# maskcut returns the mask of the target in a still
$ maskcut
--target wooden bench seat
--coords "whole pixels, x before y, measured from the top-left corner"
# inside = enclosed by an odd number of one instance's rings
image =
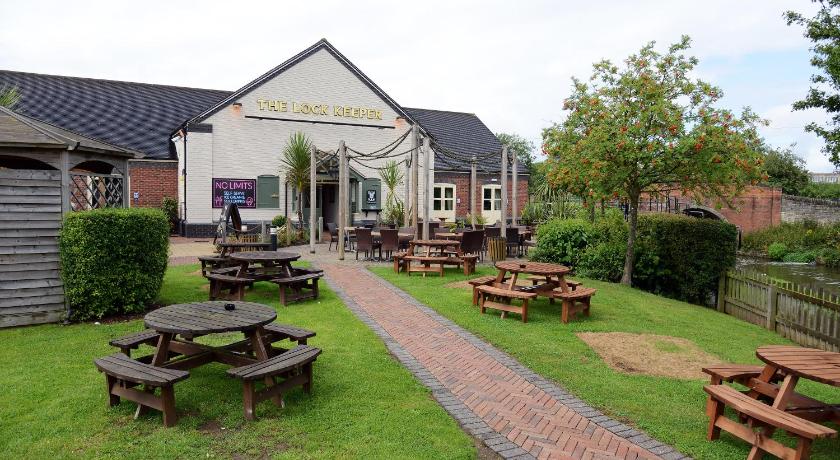
[[[252,284],[253,280],[246,278],[241,278],[231,275],[215,273],[210,273],[204,276],[210,281],[210,287],[209,300],[221,299],[230,300],[243,300],[245,287]]]
[[[227,267],[236,264],[228,257],[217,255],[207,255],[203,256],[199,256],[198,259],[201,264],[202,275],[205,276],[210,273],[221,268]]]
[[[484,276],[471,279],[466,282],[472,286],[473,300],[473,305],[478,307],[479,303],[479,296],[477,288],[483,285],[490,285],[495,282],[496,278],[495,274],[490,276]]]
[[[702,371],[710,376],[710,384],[717,385],[726,382],[734,382],[748,387],[750,379],[759,376],[763,370],[763,366],[755,365],[723,364],[723,365],[703,367]]]
[[[290,302],[307,299],[317,299],[319,294],[318,285],[318,280],[323,276],[323,272],[311,272],[288,277],[273,278],[269,281],[278,285],[281,304],[285,306]],[[291,291],[287,295],[287,288]]]
[[[273,342],[286,339],[297,342],[298,344],[303,345],[307,344],[307,339],[316,336],[316,333],[313,331],[288,325],[275,323],[271,323],[264,326],[267,341]]]
[[[228,374],[243,381],[243,400],[245,419],[250,420],[255,420],[255,407],[259,402],[272,398],[282,398],[282,393],[293,387],[302,386],[307,395],[311,393],[313,377],[312,367],[314,362],[321,353],[321,349],[302,345],[264,361],[228,370]],[[255,385],[258,380],[264,380],[274,383],[257,392]],[[277,378],[283,378],[282,382],[278,383]]]
[[[180,370],[157,367],[134,360],[122,353],[118,353],[97,359],[93,362],[98,370],[104,373],[106,377],[110,407],[119,404],[121,397],[137,403],[142,406],[152,408],[162,412],[164,425],[168,427],[176,425],[176,419],[173,383],[189,378],[189,372]],[[146,386],[146,391],[137,390],[131,387],[142,384]],[[154,388],[160,388],[161,396],[154,396]]]
[[[397,252],[392,256],[394,264],[394,272],[398,273],[405,270],[405,263],[404,259],[407,254],[406,250],[405,251]]]
[[[501,311],[501,317],[504,318],[507,312],[520,313],[523,323],[527,322],[527,310],[529,300],[536,298],[537,294],[530,292],[525,292],[517,290],[511,290],[490,285],[481,285],[475,288],[479,292],[480,312],[483,314],[487,308],[490,308]],[[522,300],[521,306],[510,304],[514,300]],[[503,299],[506,303],[498,302]]]
[[[704,389],[712,401],[709,411],[709,421],[707,437],[710,441],[718,439],[722,429],[754,446],[748,458],[757,458],[764,451],[780,458],[798,460],[809,458],[811,444],[815,439],[837,437],[837,432],[831,428],[806,420],[784,411],[773,407],[742,393],[727,385],[706,385]],[[723,415],[725,406],[729,406],[744,417],[760,422],[762,433],[757,433],[749,426],[727,418]],[[798,439],[797,447],[792,449],[771,438],[774,429],[782,429]]]
[[[454,256],[450,255],[438,256],[410,255],[406,255],[401,258],[406,267],[409,276],[411,272],[434,272],[443,277],[443,270],[445,265],[463,266],[465,275],[469,275],[475,272],[475,268],[478,256],[474,255]],[[413,261],[418,262],[424,266],[416,266],[412,267],[411,262]],[[434,263],[438,267],[431,267]]]
[[[569,319],[574,315],[581,312],[588,317],[590,313],[591,298],[595,295],[596,291],[594,288],[577,287],[576,290],[565,292],[559,289],[554,289],[551,293],[551,298],[561,299],[562,303],[561,319],[564,324],[569,322]]]
[[[157,342],[160,336],[159,332],[149,329],[143,331],[125,336],[109,341],[109,344],[120,349],[122,353],[129,357],[131,354],[131,350],[139,348],[139,346],[145,344],[154,346]]]

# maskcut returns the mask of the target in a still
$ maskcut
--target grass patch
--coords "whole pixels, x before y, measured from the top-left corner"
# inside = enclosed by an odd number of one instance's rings
[[[706,428],[704,379],[685,380],[645,375],[631,375],[612,369],[575,334],[583,332],[620,332],[663,335],[688,339],[702,350],[727,362],[760,364],[754,353],[758,346],[768,344],[791,344],[787,340],[769,331],[712,310],[610,283],[584,280],[585,284],[599,290],[593,299],[591,317],[561,324],[559,305],[551,305],[543,297],[529,305],[528,324],[523,324],[515,314],[502,321],[497,313],[480,314],[471,304],[471,292],[466,289],[446,289],[446,295],[441,295],[443,285],[467,279],[454,269],[448,269],[445,277],[411,277],[394,273],[390,267],[373,267],[373,272],[403,289],[441,314],[507,352],[538,373],[557,382],[594,406],[615,418],[630,424],[698,459],[722,459],[745,458],[748,451],[746,444],[727,434],[714,443],[705,440]],[[804,380],[797,387],[797,391],[827,402],[840,402],[840,390]],[[840,450],[840,440],[819,440],[814,444],[813,459],[833,459]],[[495,274],[495,269],[481,266],[475,276]],[[671,345],[662,345],[664,351],[672,351]]]
[[[270,305],[278,311],[278,321],[316,330],[318,335],[308,342],[325,350],[315,365],[315,381],[311,398],[298,389],[286,394],[286,409],[279,409],[267,401],[258,406],[256,423],[243,421],[241,383],[225,375],[226,365],[214,364],[192,369],[190,378],[176,385],[176,405],[180,417],[177,427],[165,429],[156,410],[136,421],[132,419],[135,405],[127,401],[115,408],[107,408],[104,377],[93,367],[93,358],[115,352],[107,343],[112,338],[144,329],[141,320],[107,324],[47,325],[0,330],[0,361],[2,365],[0,411],[0,456],[10,458],[393,458],[395,454],[408,458],[473,458],[477,454],[472,441],[437,404],[426,389],[389,356],[382,342],[361,323],[325,285],[320,299],[279,307],[276,285],[257,283],[255,291],[248,291],[245,299]],[[194,265],[168,268],[159,302],[169,304],[207,299],[206,283]],[[240,339],[242,334],[208,336],[205,341],[223,343]]]

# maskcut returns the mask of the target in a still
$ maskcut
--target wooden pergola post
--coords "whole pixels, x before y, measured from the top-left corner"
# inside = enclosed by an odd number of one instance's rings
[[[508,150],[507,146],[503,146],[502,152],[501,169],[501,214],[501,236],[506,238],[507,222],[508,190],[508,182],[507,177],[508,173],[507,169],[508,163]]]
[[[316,232],[316,214],[317,192],[316,169],[317,171],[317,150],[315,146],[312,146],[310,154],[310,181],[309,185],[310,191],[309,222],[309,237],[310,253],[315,254]]]
[[[476,219],[475,215],[478,208],[476,201],[477,195],[476,191],[477,181],[477,168],[476,157],[477,156],[473,155],[471,161],[470,188],[470,205],[471,225],[473,230],[475,230],[476,223]]]
[[[412,128],[412,142],[413,146],[411,164],[412,169],[411,180],[412,190],[411,213],[411,226],[416,229],[418,224],[418,220],[419,188],[419,127],[415,124]]]
[[[408,153],[407,155],[409,159],[405,163],[405,191],[403,227],[409,227],[411,218],[408,207],[410,206],[411,194],[410,182],[411,178],[411,160],[410,162],[411,153]]]
[[[338,195],[339,207],[338,230],[338,252],[339,260],[344,260],[345,254],[345,223],[346,219],[345,214],[345,203],[347,200],[347,194],[345,191],[345,174],[344,167],[346,155],[346,150],[345,143],[342,139],[339,144],[339,180]]]
[[[430,203],[432,194],[430,190],[431,160],[432,153],[431,150],[429,137],[424,137],[423,142],[424,168],[424,175],[423,188],[424,192],[423,209],[423,238],[428,239],[430,238],[430,231],[429,227],[430,217]]]
[[[517,226],[518,214],[518,156],[515,151],[512,158],[512,189],[511,187],[512,201],[511,205],[512,207],[512,224],[514,227]]]

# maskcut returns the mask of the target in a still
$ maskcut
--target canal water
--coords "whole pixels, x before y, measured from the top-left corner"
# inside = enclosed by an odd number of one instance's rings
[[[736,263],[736,268],[765,274],[771,277],[788,281],[809,288],[818,293],[822,290],[830,294],[840,296],[840,269],[833,269],[821,265],[796,263],[777,262],[763,259],[739,256]]]

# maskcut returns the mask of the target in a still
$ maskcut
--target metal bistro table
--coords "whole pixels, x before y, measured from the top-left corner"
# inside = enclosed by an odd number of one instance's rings
[[[218,362],[237,367],[264,361],[271,357],[271,347],[264,342],[265,331],[263,326],[272,322],[277,318],[275,310],[264,305],[249,302],[235,301],[209,301],[193,303],[169,305],[150,312],[144,318],[145,325],[160,334],[151,362],[153,366],[184,370],[188,370],[212,362]],[[246,339],[224,346],[212,346],[193,342],[192,338],[210,334],[232,332],[241,331]],[[170,351],[181,355],[169,360]],[[225,308],[225,304],[233,304],[235,308],[231,311]],[[273,380],[267,378],[265,382],[267,386],[274,385]],[[137,415],[141,414],[146,406],[139,405]],[[274,402],[281,405],[279,396]],[[255,357],[247,355],[252,352]]]
[[[816,349],[793,346],[764,346],[757,349],[756,356],[766,363],[761,374],[750,381],[751,396],[756,397],[763,395],[773,399],[772,407],[789,412],[799,417],[818,423],[829,421],[840,423],[840,404],[828,404],[805,397],[795,392],[795,388],[800,378],[811,380],[835,387],[840,387],[840,354]],[[786,376],[780,385],[772,384],[771,379],[778,372]]]
[[[236,276],[240,278],[248,278],[257,281],[266,281],[276,278],[291,277],[293,272],[291,262],[298,260],[301,256],[296,253],[273,251],[252,251],[248,252],[233,253],[229,256],[232,261],[239,263],[240,267]],[[258,267],[254,265],[261,265]]]

